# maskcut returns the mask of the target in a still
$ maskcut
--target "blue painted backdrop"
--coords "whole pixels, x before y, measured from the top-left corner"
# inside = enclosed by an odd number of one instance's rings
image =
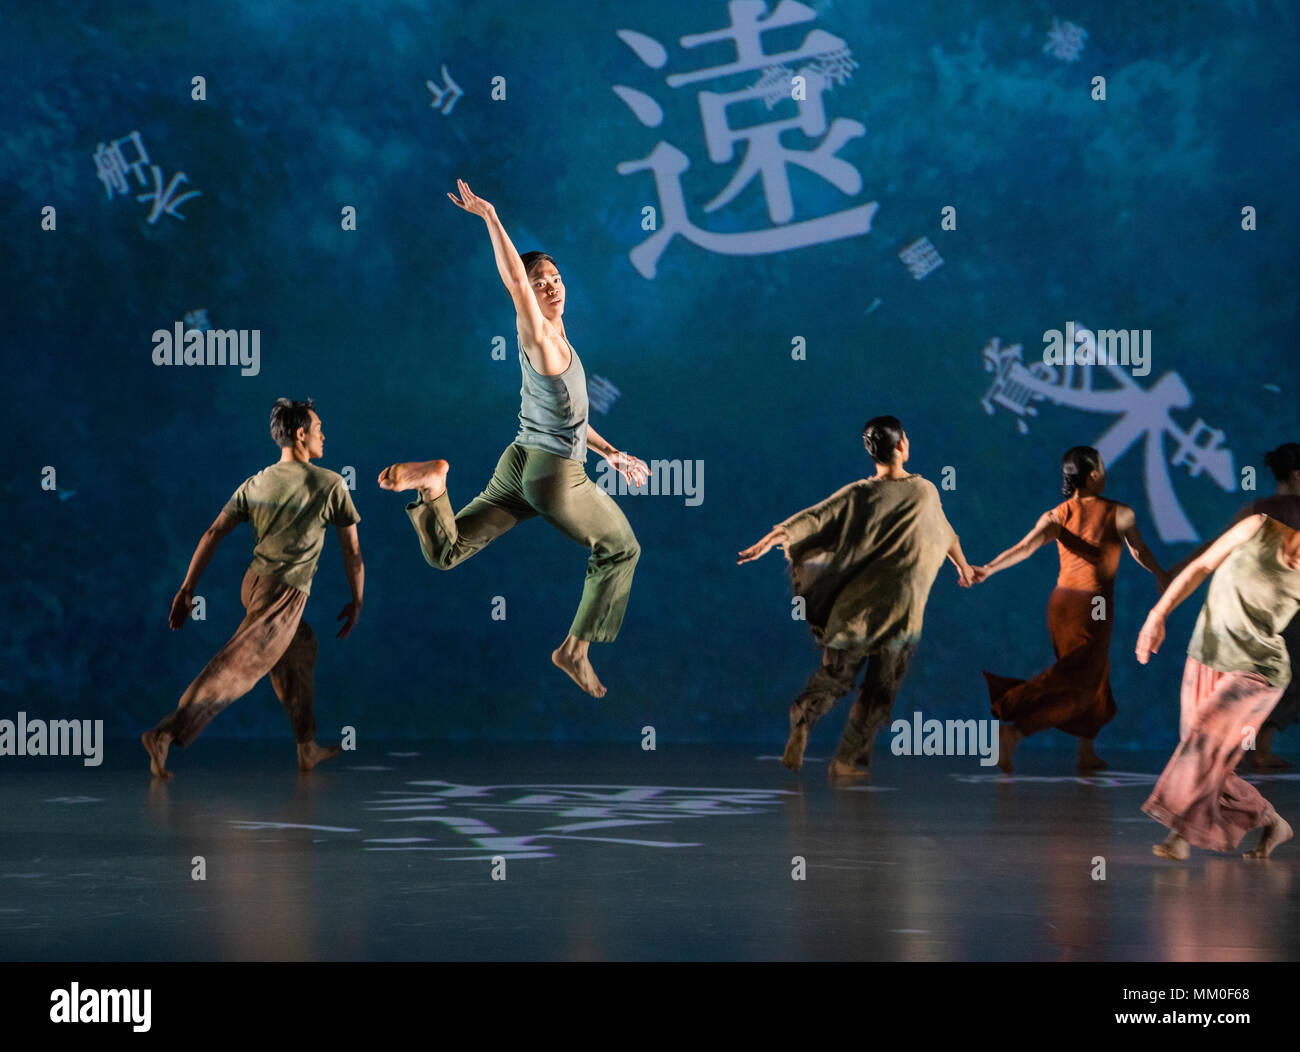
[[[208,617],[171,634],[165,616],[196,541],[238,483],[276,457],[265,422],[275,396],[315,397],[326,428],[326,467],[355,467],[368,603],[354,636],[338,643],[329,626],[348,594],[332,536],[307,610],[321,640],[317,699],[323,738],[345,723],[368,735],[557,739],[631,738],[648,722],[667,740],[782,742],[787,705],[818,660],[805,626],[793,620],[781,554],[738,568],[733,555],[780,519],[870,471],[858,437],[865,418],[892,411],[913,436],[912,468],[934,479],[957,469],[944,503],[972,561],[989,560],[1058,500],[1060,452],[1098,439],[1118,418],[1038,400],[1036,417],[981,406],[994,380],[981,353],[993,338],[1041,356],[1043,331],[1069,322],[1153,330],[1151,384],[1176,371],[1195,401],[1173,415],[1184,430],[1202,418],[1270,493],[1262,451],[1295,438],[1296,21],[1287,4],[1258,3],[815,3],[814,20],[764,35],[766,53],[792,50],[814,29],[842,39],[857,66],[820,96],[827,117],[865,125],[837,151],[861,179],[850,193],[801,166],[786,168],[797,222],[876,202],[871,232],[778,253],[728,255],[673,238],[650,280],[631,264],[648,205],[665,219],[652,174],[616,171],[667,141],[691,160],[680,181],[693,223],[722,234],[777,228],[757,180],[724,207],[704,212],[744,158],[710,159],[699,93],[738,90],[759,79],[755,71],[674,87],[667,76],[734,63],[735,45],[681,42],[730,24],[723,2],[560,5],[318,2],[308,6],[244,1],[218,5],[53,3],[19,6],[0,39],[5,105],[0,166],[10,570],[1,674],[6,711],[106,719],[109,733],[137,733],[160,717],[239,621],[238,586],[252,544],[246,527],[226,541],[202,582]],[[704,461],[704,502],[645,495],[618,497],[644,548],[622,637],[592,652],[610,695],[587,699],[548,663],[580,593],[585,553],[536,520],[447,575],[425,567],[398,498],[373,486],[378,469],[396,459],[446,456],[457,506],[476,495],[514,431],[519,382],[510,309],[481,223],[445,200],[459,175],[495,205],[521,251],[541,247],[556,257],[568,285],[567,328],[587,367],[623,392],[595,427],[641,458]],[[1057,568],[1051,551],[969,593],[945,567],[931,597],[923,643],[898,707],[937,716],[988,714],[980,667],[1027,676],[1051,661],[1042,611]],[[1117,593],[1114,680],[1120,711],[1101,744],[1167,746],[1175,735],[1180,662],[1197,603],[1178,611],[1167,650],[1143,670],[1131,645],[1156,592],[1151,578],[1125,558]],[[154,366],[151,333],[202,307],[214,328],[261,330],[260,372]],[[1202,536],[1218,531],[1248,497],[1182,465],[1167,467],[1179,502]],[[1130,503],[1166,566],[1191,548],[1159,540],[1138,445],[1113,463],[1110,495]],[[214,723],[212,734],[287,736],[285,720],[266,683]],[[94,154],[136,131],[149,156],[115,187]],[[733,128],[787,119],[800,111],[791,98],[733,106]],[[945,262],[917,281],[898,252],[928,237]],[[1088,31],[1076,57],[1044,50],[1054,18]],[[171,194],[202,193],[155,217],[153,199],[182,173]],[[662,43],[667,62],[657,69],[628,44]],[[808,152],[823,136],[792,129],[782,145]],[[637,115],[616,84],[655,101]],[[940,229],[945,205],[957,208],[957,229]],[[490,619],[496,595],[507,598],[507,620]],[[1106,101],[1091,98],[1093,76],[1106,77]],[[343,207],[356,208],[356,231],[340,228]],[[1257,209],[1258,230],[1241,229],[1246,205]],[[490,354],[498,334],[510,344],[504,363]],[[206,101],[192,99],[193,77],[206,77]],[[40,228],[45,206],[57,209],[57,229]]]

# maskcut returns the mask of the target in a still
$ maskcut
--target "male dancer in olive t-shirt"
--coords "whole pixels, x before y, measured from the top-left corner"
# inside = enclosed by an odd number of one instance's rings
[[[353,599],[337,617],[345,622],[337,637],[345,639],[356,622],[363,606],[364,573],[356,524],[360,521],[342,476],[309,463],[323,455],[323,430],[311,400],[294,402],[281,397],[271,411],[271,436],[281,448],[281,460],[243,482],[199,541],[182,587],[173,600],[168,624],[176,631],[188,620],[197,583],[221,539],[243,521],[251,521],[255,536],[254,558],[244,578],[240,596],[247,614],[229,642],[216,654],[182,696],[175,711],[142,736],[154,776],[170,779],[165,763],[169,744],[188,745],[223,708],[250,691],[267,673],[294,726],[300,769],[305,771],[338,753],[338,746],[322,747],[314,741],[313,674],[317,645],[309,626],[301,619],[324,540],[326,524],[336,526]]]

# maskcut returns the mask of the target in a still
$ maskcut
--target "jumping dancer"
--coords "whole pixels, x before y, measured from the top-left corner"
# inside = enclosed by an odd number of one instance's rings
[[[588,694],[600,698],[606,693],[587,656],[590,642],[613,642],[621,626],[640,549],[628,521],[613,499],[586,475],[584,464],[589,446],[637,488],[648,480],[648,465],[616,449],[589,426],[585,372],[576,351],[568,341],[563,319],[565,294],[560,274],[551,257],[538,251],[519,256],[491,204],[473,194],[464,180],[458,180],[460,195],[447,194],[455,205],[484,219],[494,251],[497,268],[515,306],[522,383],[519,433],[501,456],[486,489],[455,515],[446,488],[447,460],[396,463],[379,474],[379,486],[393,491],[418,490],[418,501],[405,506],[428,564],[448,570],[475,554],[518,523],[539,514],[568,537],[591,550],[582,597],[567,637],[552,654],[552,661]]]
[[[1265,462],[1275,476],[1277,487],[1274,496],[1258,499],[1239,510],[1233,521],[1233,525],[1251,514],[1265,514],[1295,529],[1300,529],[1300,443],[1286,443],[1265,455]],[[1294,676],[1260,732],[1254,749],[1247,751],[1243,759],[1246,765],[1258,770],[1290,768],[1293,764],[1271,752],[1274,734],[1300,721],[1300,677]],[[1300,660],[1300,614],[1282,631],[1291,665],[1294,669]],[[1172,569],[1175,575],[1208,549],[1207,542]]]
[[[1109,680],[1109,650],[1113,621],[1113,585],[1124,544],[1140,566],[1154,574],[1162,591],[1170,581],[1143,540],[1131,507],[1100,497],[1107,475],[1098,452],[1083,446],[1070,448],[1062,459],[1063,492],[1069,499],[1041,515],[1033,529],[1018,543],[975,571],[977,582],[1026,559],[1039,548],[1055,539],[1060,559],[1058,582],[1048,601],[1047,620],[1057,663],[1029,681],[999,676],[984,670],[994,715],[1003,721],[999,728],[999,768],[1012,774],[1012,753],[1022,738],[1053,727],[1079,738],[1078,767],[1083,772],[1107,767],[1096,753],[1093,742],[1100,729],[1115,716],[1116,707]]]
[[[314,741],[313,678],[317,644],[310,627],[301,620],[324,541],[326,524],[334,524],[341,545],[352,598],[335,620],[346,620],[337,637],[347,638],[363,607],[364,570],[356,525],[360,520],[341,475],[309,463],[323,455],[324,432],[311,400],[294,402],[280,398],[271,411],[270,434],[281,448],[281,460],[250,477],[238,488],[198,543],[183,583],[172,604],[168,623],[176,631],[189,619],[196,587],[219,542],[241,522],[251,521],[255,538],[254,558],[243,580],[240,597],[247,613],[235,633],[184,692],[175,711],[142,736],[154,777],[172,778],[165,765],[170,743],[186,747],[221,710],[250,691],[266,674],[290,718],[296,738],[299,768],[305,771],[340,752],[337,746],[322,747]]]
[[[832,778],[863,773],[855,765],[869,766],[870,751],[878,730],[889,720],[893,703],[921,635],[924,607],[945,556],[958,568],[960,584],[968,588],[974,579],[956,534],[944,516],[937,488],[922,476],[905,471],[911,445],[897,418],[882,415],[865,424],[863,444],[875,463],[875,476],[845,486],[826,499],[776,525],[765,537],[738,555],[738,564],[757,559],[775,546],[784,546],[796,593],[805,600],[805,617],[822,651],[822,662],[790,709],[790,735],[782,758],[786,768],[800,769],[810,729],[852,686],[865,663],[867,670],[828,773]]]
[[[1213,575],[1188,648],[1181,689],[1180,742],[1142,810],[1171,830],[1166,840],[1153,846],[1154,854],[1177,860],[1187,859],[1191,845],[1220,852],[1233,851],[1248,830],[1263,827],[1260,843],[1244,857],[1263,858],[1292,836],[1292,829],[1260,792],[1233,772],[1293,676],[1282,631],[1300,609],[1300,532],[1261,513],[1247,517],[1227,531],[1177,576],[1148,616],[1137,641],[1136,656],[1143,665],[1161,648],[1167,616],[1209,576]]]

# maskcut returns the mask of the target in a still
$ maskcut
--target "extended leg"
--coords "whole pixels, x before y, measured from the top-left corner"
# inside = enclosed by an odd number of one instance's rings
[[[421,489],[420,499],[405,507],[416,533],[426,562],[438,569],[449,569],[475,554],[520,522],[536,514],[521,493],[522,470],[525,457],[522,447],[512,445],[504,451],[486,488],[458,513],[453,514],[451,502],[444,484],[435,497],[427,489]]]
[[[871,748],[880,729],[889,721],[895,699],[915,648],[915,644],[908,644],[871,655],[859,695],[851,709],[840,744],[831,766],[832,776],[852,773],[855,763],[868,767]]]
[[[230,640],[212,659],[182,695],[176,710],[143,736],[142,741],[150,755],[151,769],[156,777],[171,777],[164,767],[168,746],[173,743],[183,747],[189,744],[220,711],[245,694],[278,663],[296,634],[307,598],[305,593],[275,580],[250,573],[245,576],[241,597],[248,612]]]
[[[802,692],[790,706],[790,734],[783,756],[783,765],[792,770],[800,770],[809,733],[819,718],[831,709],[838,699],[850,691],[858,673],[868,658],[833,648],[824,648],[821,665],[808,679]]]
[[[566,536],[591,550],[582,595],[566,640],[552,653],[552,660],[586,692],[598,698],[606,693],[587,657],[590,642],[611,642],[617,637],[624,616],[640,548],[628,520],[614,500],[588,477],[582,464],[545,451],[529,450],[523,481],[523,493],[530,506]]]
[[[306,771],[311,770],[318,763],[339,754],[339,746],[322,747],[315,742],[316,726],[314,715],[314,668],[318,647],[314,634],[306,622],[300,622],[293,640],[270,674],[271,683],[291,722],[297,744],[299,769]]]

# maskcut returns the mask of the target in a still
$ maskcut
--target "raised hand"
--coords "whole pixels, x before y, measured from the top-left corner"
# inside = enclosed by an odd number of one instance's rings
[[[447,196],[452,202],[462,209],[486,219],[496,214],[492,204],[474,194],[464,180],[457,179],[460,198],[449,192]]]

